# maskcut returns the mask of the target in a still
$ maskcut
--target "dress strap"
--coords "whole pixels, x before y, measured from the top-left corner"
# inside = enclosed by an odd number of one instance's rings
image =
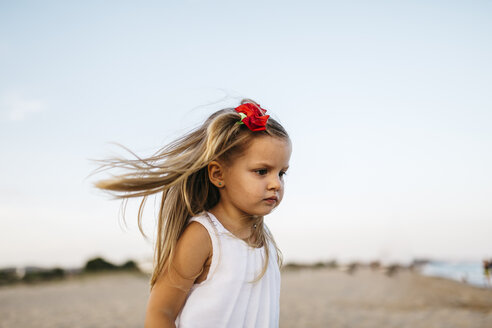
[[[207,211],[205,213],[204,211],[204,216],[208,217],[208,218],[210,222],[214,227],[217,232],[222,234],[225,233],[229,233],[229,232],[212,213],[211,213]]]

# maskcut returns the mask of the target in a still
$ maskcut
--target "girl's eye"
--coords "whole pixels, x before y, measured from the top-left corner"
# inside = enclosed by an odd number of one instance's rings
[[[281,171],[279,174],[280,177],[282,177],[286,175],[287,173],[285,171]]]
[[[261,169],[254,171],[256,172],[260,175],[264,175],[267,174],[267,170],[265,169]]]

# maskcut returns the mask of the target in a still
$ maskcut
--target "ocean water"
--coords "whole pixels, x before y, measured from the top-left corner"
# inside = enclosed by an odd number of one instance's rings
[[[462,262],[431,261],[421,267],[420,272],[425,275],[441,277],[463,282],[479,287],[486,288],[487,286],[482,263],[478,261]]]

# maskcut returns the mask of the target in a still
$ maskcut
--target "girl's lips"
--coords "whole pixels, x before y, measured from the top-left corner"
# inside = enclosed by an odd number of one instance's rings
[[[265,201],[271,204],[275,203],[279,200],[278,199],[277,197],[269,197],[271,198],[266,198]]]

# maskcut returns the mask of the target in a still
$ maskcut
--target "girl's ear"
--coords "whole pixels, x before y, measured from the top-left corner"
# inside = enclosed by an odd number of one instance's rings
[[[208,175],[211,182],[213,184],[217,187],[220,188],[224,187],[225,183],[223,177],[223,172],[224,168],[221,163],[217,161],[213,161],[208,164]]]

